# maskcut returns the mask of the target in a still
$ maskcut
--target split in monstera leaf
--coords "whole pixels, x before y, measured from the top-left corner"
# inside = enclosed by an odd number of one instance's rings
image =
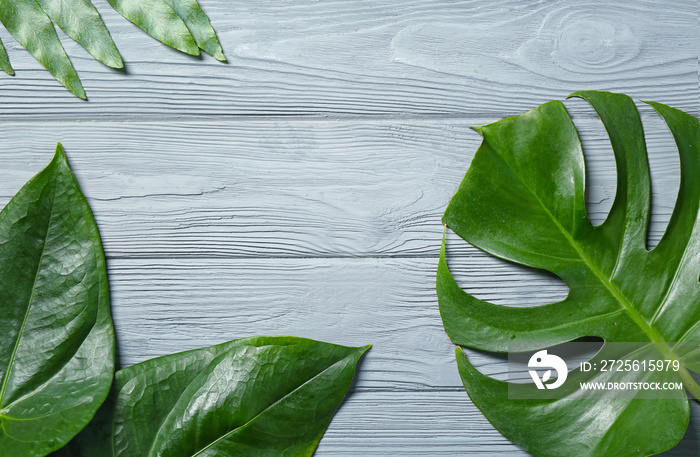
[[[642,371],[627,373],[627,380],[658,380],[661,375],[682,383],[695,397],[700,398],[700,389],[688,371],[700,372],[700,351],[687,351],[688,343],[700,341],[700,222],[700,123],[692,116],[658,103],[649,103],[669,126],[679,152],[681,169],[680,190],[666,233],[652,251],[646,248],[651,188],[649,167],[642,124],[634,102],[623,94],[588,91],[571,94],[589,101],[600,117],[610,138],[617,169],[617,189],[610,213],[601,225],[593,226],[586,213],[584,197],[585,174],[583,149],[576,129],[562,102],[548,102],[527,113],[477,128],[484,138],[457,193],[453,197],[443,218],[445,225],[469,243],[497,257],[554,273],[569,286],[568,296],[560,302],[534,307],[499,306],[476,298],[459,288],[448,267],[444,240],[437,275],[437,293],[445,330],[455,345],[505,353],[518,346],[523,351],[536,351],[583,337],[603,338],[603,346],[593,360],[610,358],[616,342],[635,342],[659,345],[659,357],[680,362],[680,370],[653,374]],[[600,399],[594,392],[570,388],[562,398],[536,399],[509,399],[509,383],[481,374],[469,361],[459,346],[456,353],[460,375],[471,400],[503,435],[535,456],[644,456],[658,453],[677,445],[689,423],[689,401],[683,389],[660,400],[631,396]],[[594,380],[600,372],[574,370],[569,376]]]
[[[99,61],[112,68],[123,68],[123,61],[107,28],[91,0],[0,0],[0,21],[19,43],[27,49],[62,84],[76,95],[84,99],[86,95],[78,76],[60,41],[53,24],[53,21],[69,36],[75,40]],[[219,41],[209,19],[195,0],[108,0],[111,6],[124,17],[164,44],[191,55],[200,55],[200,48],[222,62],[226,60]],[[5,48],[0,41],[0,69],[11,75],[15,75]]]
[[[109,294],[104,256],[98,231],[90,209],[73,176],[60,145],[51,163],[21,189],[0,213],[0,421],[0,455],[16,457],[69,457],[222,456],[311,456],[352,383],[357,362],[368,347],[352,348],[293,337],[253,337],[154,359],[122,369],[114,375],[115,342],[109,307]]]

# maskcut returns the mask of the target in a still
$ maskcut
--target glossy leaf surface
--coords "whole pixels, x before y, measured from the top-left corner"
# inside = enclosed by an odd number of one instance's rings
[[[437,275],[437,290],[444,327],[454,344],[483,350],[505,352],[514,347],[533,351],[582,337],[600,337],[606,342],[700,342],[700,226],[697,222],[700,202],[700,125],[696,118],[662,104],[651,104],[666,122],[678,146],[681,164],[681,185],[676,205],[665,235],[652,251],[645,249],[651,185],[642,125],[635,104],[625,95],[600,92],[580,92],[572,95],[586,99],[596,110],[607,130],[614,152],[618,175],[616,196],[606,221],[594,227],[586,215],[584,196],[585,174],[583,150],[575,127],[561,101],[549,102],[527,113],[477,128],[484,138],[461,185],[444,215],[443,222],[460,237],[494,256],[554,273],[566,283],[570,292],[564,301],[540,306],[524,307],[497,306],[468,294],[459,287],[448,269],[444,241]],[[689,421],[689,407],[685,392],[679,391],[675,398],[657,399],[592,398],[590,393],[574,389],[561,399],[520,400],[508,399],[508,384],[478,373],[458,347],[457,356],[460,375],[473,402],[502,434],[535,456],[648,456],[672,447],[682,438]],[[697,397],[700,390],[687,371],[700,369],[698,352],[681,352],[678,345],[659,350],[659,358],[679,359],[684,367],[673,376]],[[610,344],[605,344],[596,357],[603,360],[611,353]],[[597,376],[573,370],[569,376],[580,379]],[[638,372],[631,381],[647,381],[650,373]],[[650,380],[661,380],[659,373]]]
[[[57,80],[78,96],[85,100],[86,96],[77,74],[63,48],[53,25],[52,20],[68,35],[79,43],[92,55],[106,65],[115,68],[123,68],[123,62],[118,50],[97,10],[90,0],[0,0],[0,23],[51,72]],[[195,0],[115,0],[107,0],[123,16],[163,43],[189,54],[198,55],[200,48],[222,61],[226,60],[215,32],[208,18]],[[0,44],[0,67],[9,74],[14,74],[4,47]]]
[[[252,337],[210,347],[161,357],[126,368],[117,373],[111,398],[101,410],[95,422],[55,457],[106,455],[118,457],[202,457],[311,456],[343,399],[352,381],[358,360],[369,347],[351,348],[294,337]]]
[[[110,314],[105,262],[99,235],[91,211],[74,178],[59,144],[54,158],[46,168],[26,184],[0,213],[0,455],[23,457],[43,456],[67,443],[89,422],[108,394],[114,372],[114,337]]]

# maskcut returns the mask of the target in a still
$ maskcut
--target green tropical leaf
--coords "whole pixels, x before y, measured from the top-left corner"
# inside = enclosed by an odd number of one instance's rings
[[[73,176],[59,144],[54,158],[46,168],[28,182],[0,213],[0,387],[0,455],[24,457],[44,456],[68,443],[92,418],[108,394],[114,371],[114,337],[110,314],[105,261],[97,228],[87,202]]]
[[[0,0],[0,21],[16,39],[64,85],[75,94],[85,100],[86,96],[77,74],[63,48],[51,20],[55,22],[64,32],[79,43],[94,57],[110,67],[120,68],[124,66],[121,56],[97,10],[90,0]],[[200,48],[222,61],[226,60],[220,43],[208,18],[195,0],[107,0],[111,5],[123,16],[163,43],[188,54],[199,55]],[[4,47],[0,41],[0,68],[11,75],[15,75]]]
[[[466,241],[494,256],[554,273],[569,286],[569,295],[561,302],[531,307],[500,306],[480,300],[459,288],[448,267],[444,240],[437,275],[437,290],[444,327],[451,340],[457,345],[490,351],[506,352],[517,346],[524,351],[538,350],[582,337],[600,337],[606,342],[593,360],[612,358],[613,342],[700,342],[700,225],[697,221],[700,204],[700,125],[696,118],[662,104],[650,103],[671,129],[679,151],[681,164],[681,186],[674,211],[664,237],[651,252],[645,248],[651,188],[645,142],[640,117],[632,100],[625,95],[591,91],[574,93],[594,106],[608,133],[615,157],[618,177],[615,201],[605,222],[594,227],[587,216],[584,199],[584,157],[578,133],[562,102],[549,102],[525,114],[477,128],[484,138],[460,187],[445,212],[443,223]],[[689,402],[683,390],[663,399],[623,398],[594,399],[591,392],[572,388],[560,399],[509,399],[509,384],[483,375],[471,365],[461,348],[457,348],[458,367],[465,387],[473,402],[502,434],[535,456],[647,456],[677,445],[689,422]],[[659,345],[657,357],[682,362],[680,371],[651,374],[641,371],[630,374],[629,381],[680,380],[693,395],[700,398],[700,389],[687,372],[700,370],[699,352],[686,352],[683,345]],[[600,375],[573,370],[568,376],[581,380]]]
[[[0,41],[0,69],[1,69],[10,75],[14,75],[14,71],[9,60],[7,53],[2,41]]]
[[[20,44],[24,46],[39,62],[43,64],[56,79],[78,97],[85,99],[86,96],[80,80],[62,46],[50,19],[35,0],[0,0],[0,21]]]
[[[215,31],[211,25],[210,21],[201,9],[196,0],[166,0],[167,3],[185,23],[192,35],[198,47],[211,55],[221,61],[226,61],[225,57]]]
[[[117,373],[111,398],[100,411],[95,421],[67,447],[56,453],[54,457],[109,455],[117,457],[149,457],[153,456],[186,457],[202,457],[311,456],[341,403],[352,381],[358,360],[369,347],[352,348],[293,337],[255,337],[233,341],[215,346],[157,358],[123,369]]]
[[[80,44],[92,55],[104,64],[113,68],[123,68],[123,61],[106,27],[99,14],[90,0],[37,0],[39,4],[53,21],[69,36]]]
[[[199,48],[184,22],[164,0],[108,0],[111,6],[125,18],[137,25],[147,33],[161,42],[190,55],[199,55]]]

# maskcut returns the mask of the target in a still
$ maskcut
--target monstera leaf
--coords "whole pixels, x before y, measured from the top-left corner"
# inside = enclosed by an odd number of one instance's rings
[[[44,456],[66,444],[89,422],[107,396],[112,381],[114,366],[114,337],[109,308],[109,298],[104,257],[98,232],[91,211],[68,166],[60,144],[53,160],[46,168],[26,184],[0,213],[0,455],[24,457]]]
[[[115,68],[123,68],[122,59],[102,19],[90,0],[0,0],[0,21],[15,38],[21,44],[45,66],[57,80],[78,96],[85,99],[86,95],[77,74],[63,48],[54,27],[52,20],[68,35],[79,43],[92,55],[106,65]],[[198,55],[200,48],[222,62],[226,60],[215,32],[208,18],[201,9],[196,0],[108,0],[115,10],[158,40],[187,54]],[[11,75],[15,75],[4,47],[0,42],[0,68]]]
[[[161,456],[178,457],[230,457],[283,456],[294,457],[311,456],[343,399],[352,381],[357,361],[369,347],[351,348],[294,337],[254,337],[229,342],[216,346],[161,357],[126,368],[117,373],[111,398],[100,411],[95,421],[67,447],[56,453],[54,457],[82,456],[149,457]]]
[[[454,344],[483,350],[506,352],[513,347],[535,351],[582,337],[599,337],[605,341],[595,360],[611,359],[615,342],[653,342],[658,358],[680,361],[680,371],[626,373],[628,381],[681,381],[695,397],[700,397],[700,390],[688,371],[700,372],[700,351],[691,351],[682,343],[700,341],[700,225],[697,221],[700,202],[700,125],[696,118],[662,104],[650,103],[667,123],[680,153],[681,179],[677,202],[665,234],[653,251],[646,250],[646,236],[650,202],[650,177],[642,125],[635,104],[626,95],[598,92],[578,92],[571,96],[584,98],[595,108],[608,133],[615,157],[618,177],[616,195],[606,222],[594,227],[586,215],[584,199],[584,158],[578,134],[562,102],[549,102],[525,114],[477,128],[484,138],[460,187],[446,211],[443,222],[465,240],[494,256],[554,273],[566,283],[570,292],[564,301],[535,307],[498,306],[473,297],[458,287],[447,265],[444,240],[437,276],[437,290],[444,327]],[[510,440],[536,456],[646,456],[666,450],[679,442],[689,422],[689,403],[683,389],[662,399],[628,398],[593,398],[592,392],[570,387],[561,398],[535,399],[509,399],[509,384],[479,373],[458,346],[457,358],[460,375],[471,399],[493,425]],[[602,375],[573,370],[569,376],[580,380]]]

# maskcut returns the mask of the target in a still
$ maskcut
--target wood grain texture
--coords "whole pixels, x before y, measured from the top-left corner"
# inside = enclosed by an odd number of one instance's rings
[[[250,334],[252,327],[256,333],[292,334],[344,344],[362,344],[369,338],[374,345],[362,362],[351,394],[332,424],[317,454],[321,456],[404,455],[426,456],[507,455],[527,455],[496,432],[465,395],[453,363],[453,346],[447,341],[438,314],[433,284],[435,259],[328,259],[297,259],[113,260],[109,262],[113,309],[122,361],[127,364],[170,352],[203,346]],[[524,270],[518,275],[508,275],[491,263],[494,259],[463,258],[450,262],[465,288],[476,295],[503,305],[520,305],[559,299],[566,293],[565,287],[540,273]],[[481,371],[503,380],[506,376],[506,359],[470,350],[470,358]],[[693,402],[693,421],[686,440],[667,455],[686,456],[698,453],[697,422],[700,404]]]
[[[494,122],[496,118],[471,118],[467,119],[339,121],[324,120],[124,123],[40,122],[0,123],[0,135],[8,144],[0,171],[0,194],[6,202],[43,164],[59,139],[98,219],[108,256],[115,257],[437,257],[442,234],[441,215],[460,182],[482,138],[468,126]],[[583,101],[569,100],[566,105],[585,114],[576,118],[588,158],[590,215],[595,222],[602,222],[615,195],[615,168],[609,141],[600,122]],[[654,181],[653,217],[649,239],[659,240],[674,205],[679,173],[676,146],[663,121],[642,104]],[[454,244],[455,253],[473,253],[466,244]]]
[[[334,419],[319,447],[316,455],[355,457],[395,455],[422,457],[431,456],[452,457],[473,456],[496,457],[529,455],[500,435],[489,433],[490,425],[483,416],[469,401],[464,392],[422,391],[418,392],[353,392]],[[465,447],[465,442],[479,443],[475,446]]]
[[[277,334],[301,336],[348,345],[374,344],[358,376],[357,388],[387,390],[459,389],[461,385],[453,363],[454,349],[443,330],[434,289],[436,259],[353,259],[321,258],[302,261],[295,259],[154,259],[117,259],[108,261],[113,310],[122,364],[127,365],[172,352],[196,348],[255,334]],[[529,306],[559,299],[566,295],[567,289],[560,281],[533,270],[507,271],[505,263],[483,256],[451,261],[461,283],[475,295],[504,305]],[[502,375],[506,372],[503,358],[476,354],[486,372]]]
[[[698,1],[689,0],[657,1],[493,0],[298,0],[200,0],[222,41],[229,63],[224,65],[207,56],[191,58],[157,43],[112,10],[105,0],[94,0],[124,57],[127,72],[108,70],[59,32],[91,99],[86,104],[69,93],[0,27],[0,32],[18,76],[0,75],[0,204],[5,204],[49,159],[57,141],[61,141],[98,222],[106,250],[121,363],[125,366],[156,356],[256,334],[293,334],[348,345],[375,344],[360,366],[356,382],[316,453],[317,457],[417,456],[523,456],[527,454],[500,435],[470,402],[457,375],[452,346],[442,328],[434,288],[438,252],[443,229],[439,220],[481,141],[469,127],[495,121],[582,89],[608,89],[671,105],[696,115],[700,113]],[[476,296],[502,305],[531,306],[564,298],[568,288],[555,277],[490,257],[448,233],[450,264],[460,285]],[[615,195],[615,173],[609,141],[599,120],[584,101],[566,101],[582,134],[587,162],[587,204],[592,221],[602,223]],[[679,179],[677,152],[666,126],[650,109],[640,104],[649,148],[653,189],[650,247],[661,237],[674,205]],[[664,455],[677,457],[700,454],[700,403],[692,402],[691,426],[682,444]],[[504,380],[505,358],[470,350],[469,357],[484,372]]]
[[[3,30],[1,34],[18,76],[0,75],[1,118],[82,119],[105,118],[280,115],[333,116],[380,115],[512,115],[553,98],[562,98],[576,89],[602,89],[626,92],[632,96],[666,102],[695,113],[697,102],[697,46],[699,31],[695,0],[667,1],[661,9],[655,0],[615,2],[593,1],[443,0],[428,2],[417,0],[245,1],[207,0],[202,3],[220,37],[230,64],[221,64],[207,56],[192,58],[161,45],[115,13],[103,0],[96,2],[124,58],[127,72],[121,73],[105,67],[64,36],[63,42],[80,75],[92,103],[81,102],[56,83],[46,71]]]
[[[47,161],[56,139],[62,140],[71,164],[95,212],[105,243],[121,363],[127,365],[157,356],[255,334],[290,334],[350,345],[375,344],[362,364],[353,392],[380,396],[373,403],[357,405],[351,396],[347,422],[334,422],[328,442],[317,455],[470,455],[475,451],[484,455],[523,454],[499,435],[468,401],[454,367],[453,348],[442,329],[434,288],[443,209],[458,185],[481,138],[467,127],[496,119],[472,119],[339,121],[301,120],[148,123],[132,122],[19,122],[0,124],[0,134],[18,154],[4,154],[0,175],[2,204]],[[451,262],[459,284],[476,296],[502,305],[531,306],[563,299],[568,289],[556,278],[495,259],[449,235]],[[659,238],[673,206],[678,167],[673,140],[661,120],[642,105],[654,177],[655,240]],[[614,168],[609,143],[599,122],[589,113],[575,118],[586,147],[591,215],[602,222],[614,196]],[[505,379],[505,360],[475,352],[470,355],[481,371]],[[458,407],[464,408],[460,435],[453,434]],[[583,102],[571,100],[566,105],[584,112]],[[356,436],[372,429],[367,440]],[[33,136],[40,124],[43,137]],[[366,415],[372,407],[383,412]]]
[[[482,415],[461,392],[430,391],[410,393],[398,392],[354,392],[338,413],[320,445],[316,456],[326,456],[360,457],[394,455],[422,457],[430,456],[441,457],[519,457],[529,455],[498,434],[489,432],[491,426]],[[692,417],[688,433],[678,446],[662,454],[666,457],[687,457],[697,455],[700,450],[696,419],[700,414],[700,404],[695,402],[691,405]]]

